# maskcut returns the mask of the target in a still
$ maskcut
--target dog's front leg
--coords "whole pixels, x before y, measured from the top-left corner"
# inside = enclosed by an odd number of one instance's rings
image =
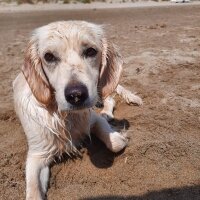
[[[103,117],[108,121],[114,118],[113,114],[113,110],[115,105],[115,99],[114,101],[113,97],[109,96],[104,100],[104,107],[102,111],[100,112],[102,117]]]
[[[92,133],[96,135],[99,139],[103,141],[107,147],[109,149],[113,152],[118,152],[126,147],[127,143],[127,138],[125,137],[120,133],[113,130],[108,123],[105,118],[104,118],[93,111],[91,113],[92,129]]]
[[[45,166],[45,167],[41,169],[40,178],[41,188],[44,195],[47,193],[48,186],[49,180],[49,175],[50,173],[49,166]]]
[[[44,188],[44,184],[42,182],[41,184],[41,172],[46,169],[45,160],[45,159],[38,156],[34,156],[30,154],[29,153],[27,157],[26,170],[26,200],[43,200],[45,197],[44,190],[46,190],[46,188]],[[42,179],[44,179],[44,178],[43,176]],[[46,179],[47,179],[47,177],[45,178]]]

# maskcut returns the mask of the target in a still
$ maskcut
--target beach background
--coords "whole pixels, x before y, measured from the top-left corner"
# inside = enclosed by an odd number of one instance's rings
[[[119,47],[124,59],[124,69],[120,83],[127,88],[138,93],[144,101],[144,105],[140,107],[127,105],[123,100],[115,96],[117,102],[114,114],[116,119],[113,123],[119,128],[125,128],[130,137],[129,145],[121,154],[112,154],[97,138],[92,138],[92,142],[86,141],[85,146],[81,151],[83,157],[71,159],[66,158],[61,162],[52,165],[48,195],[48,199],[55,200],[69,199],[96,200],[114,200],[118,199],[141,200],[200,200],[200,194],[200,5],[198,1],[182,4],[177,4],[169,2],[134,2],[120,3],[112,1],[114,3],[94,2],[89,4],[79,3],[64,4],[59,2],[28,4],[21,4],[1,2],[0,9],[0,151],[0,199],[5,200],[25,199],[25,165],[27,146],[25,135],[13,108],[12,82],[19,72],[23,62],[24,50],[28,42],[31,31],[35,28],[53,21],[64,20],[85,20],[99,24],[104,24],[109,39]]]

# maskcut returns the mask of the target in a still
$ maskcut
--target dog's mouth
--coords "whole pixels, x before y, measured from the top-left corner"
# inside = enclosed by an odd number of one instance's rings
[[[97,102],[97,98],[92,99],[94,100],[89,100],[89,99],[83,103],[75,105],[69,104],[67,109],[66,107],[67,112],[68,111],[78,111],[87,109],[91,108],[95,106]]]
[[[67,110],[71,111],[75,111],[87,109],[91,108],[95,105],[91,104],[86,104],[88,103],[80,105],[75,106],[71,105],[70,106]]]

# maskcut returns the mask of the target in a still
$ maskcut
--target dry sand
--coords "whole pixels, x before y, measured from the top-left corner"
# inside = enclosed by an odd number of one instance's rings
[[[24,171],[27,147],[25,137],[21,126],[13,110],[11,82],[19,71],[23,61],[23,51],[27,43],[30,31],[37,27],[52,21],[75,19],[86,20],[102,24],[107,24],[107,31],[110,39],[119,46],[125,61],[124,70],[121,83],[131,90],[137,91],[144,101],[144,105],[140,107],[127,105],[120,99],[116,97],[117,102],[115,116],[118,120],[114,121],[117,127],[126,127],[131,139],[128,147],[120,154],[114,154],[108,151],[102,143],[93,137],[92,144],[86,142],[86,147],[82,149],[83,154],[82,158],[72,159],[66,159],[62,162],[52,166],[48,195],[48,199],[55,200],[68,199],[101,200],[105,199],[114,200],[118,199],[143,200],[200,200],[200,194],[200,5],[186,5],[182,6],[172,6],[118,9],[68,10],[4,13],[0,13],[0,111],[0,200],[24,199],[25,191],[25,178]]]

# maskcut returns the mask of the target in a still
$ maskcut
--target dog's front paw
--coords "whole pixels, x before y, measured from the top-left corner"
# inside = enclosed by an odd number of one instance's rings
[[[114,133],[110,133],[110,140],[108,144],[107,145],[107,146],[112,152],[116,152],[115,153],[120,151],[126,147],[128,142],[128,139],[121,134],[122,133],[116,132],[112,132]]]
[[[102,117],[106,119],[107,121],[111,121],[114,117],[114,115],[110,112],[103,112],[103,111],[100,113]]]
[[[141,98],[137,95],[134,94],[130,92],[130,94],[129,92],[126,96],[126,102],[129,104],[137,104],[139,106],[143,104],[143,102]]]

